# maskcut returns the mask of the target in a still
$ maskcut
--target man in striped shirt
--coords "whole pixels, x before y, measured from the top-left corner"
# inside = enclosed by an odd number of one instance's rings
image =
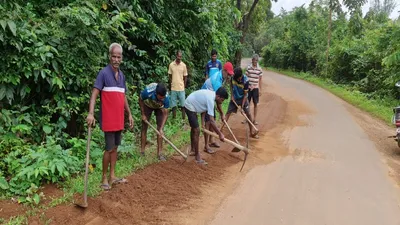
[[[259,96],[261,96],[262,90],[262,70],[260,66],[258,64],[259,57],[256,53],[252,58],[252,63],[247,67],[246,74],[249,80],[249,91],[248,96],[249,104],[251,104],[251,100],[253,99],[254,107],[254,112],[253,119],[254,119],[253,123],[256,125],[259,123],[256,121],[257,113],[257,105],[259,101]]]

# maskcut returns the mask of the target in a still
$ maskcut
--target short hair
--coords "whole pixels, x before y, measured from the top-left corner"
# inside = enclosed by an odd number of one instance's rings
[[[234,79],[237,80],[239,80],[237,79],[243,75],[243,73],[242,68],[238,67],[234,69]]]
[[[211,57],[213,55],[217,55],[218,54],[217,51],[218,50],[212,49],[211,53]]]
[[[165,96],[167,92],[167,90],[164,84],[162,83],[158,83],[156,87],[156,94],[163,96]]]
[[[252,59],[256,59],[258,62],[259,58],[259,55],[258,54],[254,54],[252,57]]]
[[[224,87],[220,87],[216,92],[216,96],[217,95],[225,99],[228,99],[229,98],[229,94],[228,93]]]
[[[182,54],[182,51],[181,50],[177,50],[176,55],[181,54]]]
[[[121,45],[117,43],[112,43],[109,47],[109,53],[110,55],[115,47],[119,47],[121,50],[122,53],[123,51],[123,49]]]

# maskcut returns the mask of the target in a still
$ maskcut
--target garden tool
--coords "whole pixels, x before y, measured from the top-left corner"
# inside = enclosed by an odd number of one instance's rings
[[[250,120],[242,110],[241,111],[242,116],[243,115],[253,128],[256,132],[257,135],[259,131],[256,127]],[[239,107],[235,101],[233,101],[237,108],[239,109]]]
[[[226,138],[223,140],[229,144],[233,145],[234,147],[238,149],[239,150],[231,150],[236,152],[243,151],[248,153],[249,149]],[[203,131],[209,135],[210,135],[216,138],[218,138],[220,137],[216,134],[206,129],[203,129]]]
[[[88,128],[87,146],[86,149],[86,158],[85,169],[84,186],[84,190],[83,203],[75,203],[75,205],[81,208],[87,208],[88,206],[87,197],[88,179],[89,162],[90,152],[90,147],[91,133],[92,129],[90,125]]]
[[[187,159],[187,155],[186,155],[179,150],[174,144],[163,135],[161,135],[159,131],[146,120],[143,121],[150,126],[159,136],[160,134],[162,138],[177,152],[185,159],[186,162]]]

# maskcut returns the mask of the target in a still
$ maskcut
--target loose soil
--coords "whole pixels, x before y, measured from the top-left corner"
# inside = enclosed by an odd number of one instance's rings
[[[233,147],[223,142],[215,155],[208,155],[202,151],[202,156],[208,162],[208,166],[198,166],[191,156],[186,163],[177,155],[165,162],[154,164],[127,177],[128,183],[115,186],[112,190],[103,193],[99,196],[88,200],[89,207],[84,210],[74,207],[73,203],[63,204],[38,213],[28,218],[30,224],[94,224],[203,224],[207,223],[224,198],[231,194],[248,171],[258,165],[267,164],[289,154],[288,150],[282,137],[283,132],[293,127],[307,125],[300,119],[302,115],[312,114],[311,110],[304,106],[301,102],[285,100],[275,94],[264,91],[260,99],[258,114],[260,140],[251,138],[249,147],[251,151],[243,171],[239,172],[243,159],[244,153],[231,153]],[[13,216],[23,214],[28,208],[9,201],[0,201],[0,217],[6,220]],[[239,114],[231,116],[229,123],[234,133],[241,144],[246,145],[246,125],[241,123],[245,118]],[[46,196],[62,196],[62,191],[50,186],[45,191]],[[234,140],[225,127],[224,133],[228,139]],[[83,198],[79,195],[75,195],[73,201],[78,202]],[[201,138],[200,148],[204,147],[202,136]]]

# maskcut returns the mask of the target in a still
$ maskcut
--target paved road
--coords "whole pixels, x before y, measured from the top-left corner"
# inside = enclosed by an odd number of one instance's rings
[[[218,210],[211,224],[250,224],[254,225],[258,224],[319,225],[385,225],[400,224],[399,191],[394,182],[388,175],[388,167],[383,161],[373,142],[369,140],[366,132],[354,121],[354,117],[347,110],[343,102],[331,94],[319,88],[302,81],[294,79],[271,72],[264,71],[264,84],[269,85],[265,89],[282,97],[287,101],[295,101],[302,102],[311,112],[299,117],[308,125],[288,129],[283,135],[287,142],[288,147],[293,154],[279,161],[263,166],[259,166],[250,171],[234,193],[225,200]]]

